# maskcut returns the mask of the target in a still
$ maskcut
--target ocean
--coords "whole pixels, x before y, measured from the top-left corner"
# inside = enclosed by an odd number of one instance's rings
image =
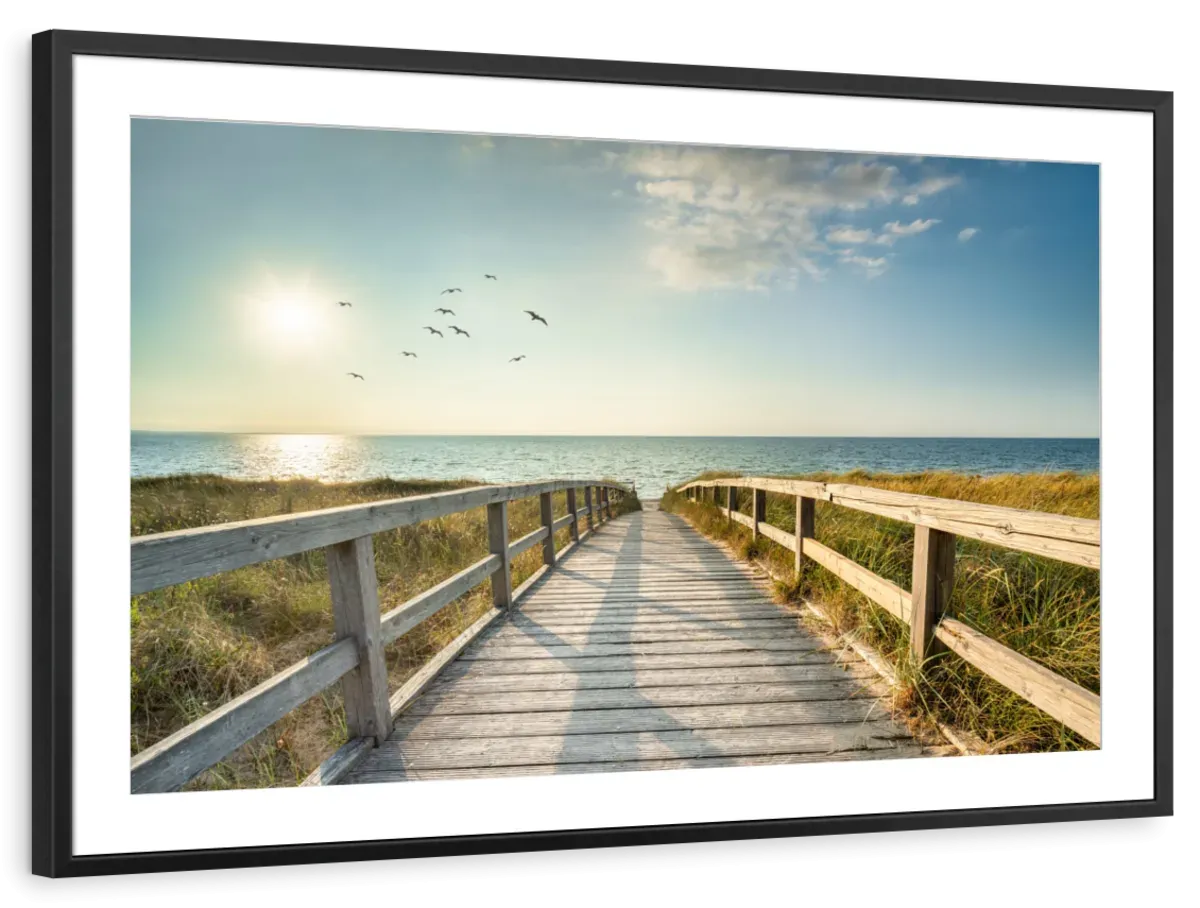
[[[131,433],[131,478],[183,473],[208,473],[247,479],[306,477],[335,482],[381,477],[445,479],[469,478],[496,483],[552,478],[613,478],[634,483],[643,497],[656,497],[669,485],[676,484],[704,470],[727,470],[762,475],[823,471],[842,472],[857,468],[878,472],[910,472],[944,470],[982,474],[1013,472],[1099,471],[1099,439],[987,438],[739,437],[421,436],[283,435],[204,433],[168,433],[135,431]]]

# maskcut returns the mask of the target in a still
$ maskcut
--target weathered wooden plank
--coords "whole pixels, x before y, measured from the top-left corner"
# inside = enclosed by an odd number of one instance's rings
[[[794,570],[798,579],[801,575],[805,564],[804,544],[802,540],[811,539],[815,536],[815,500],[811,498],[797,495],[796,500],[796,509],[795,520],[796,532],[793,538],[794,564]]]
[[[384,644],[392,642],[447,605],[485,581],[497,570],[501,563],[500,555],[490,555],[419,595],[386,613],[380,620]]]
[[[453,687],[419,699],[407,712],[411,715],[526,713],[541,711],[630,708],[648,705],[662,707],[803,701],[838,701],[857,698],[874,705],[877,699],[869,693],[869,679],[847,677],[843,679],[799,682],[770,682],[739,684],[706,684],[656,687],[549,690],[492,692],[476,690],[458,692]]]
[[[543,538],[543,564],[553,566],[556,560],[555,543],[554,539],[555,521],[553,514],[553,500],[552,493],[546,492],[540,495],[540,514],[544,533]]]
[[[513,558],[550,537],[549,531],[545,526],[541,526],[511,543],[508,550],[510,559]]]
[[[750,639],[696,640],[649,642],[590,642],[576,645],[556,644],[509,646],[495,640],[460,655],[460,661],[490,660],[495,661],[544,658],[565,659],[607,656],[626,657],[743,652],[749,651],[796,652],[812,652],[823,648],[809,636],[793,635],[779,638],[762,636]]]
[[[597,524],[594,513],[593,502],[593,488],[590,484],[584,487],[585,507],[588,533],[594,532]]]
[[[695,730],[860,723],[887,717],[881,708],[870,701],[862,699],[843,699],[830,701],[799,701],[776,703],[741,703],[734,705],[683,706],[667,708],[651,704],[628,708],[576,711],[572,710],[498,714],[410,716],[397,725],[394,740],[407,742],[445,738],[498,738],[520,736],[603,734],[627,732]]]
[[[325,786],[336,784],[357,765],[360,760],[375,747],[373,740],[368,738],[353,738],[341,747],[321,764],[300,783],[300,787]]]
[[[500,565],[492,572],[491,579],[492,600],[494,607],[503,610],[510,610],[513,605],[511,575],[511,558],[508,540],[508,513],[506,500],[488,505],[487,514],[489,551],[501,559]]]
[[[656,760],[626,760],[601,763],[553,764],[466,768],[432,769],[397,768],[381,771],[357,770],[352,777],[353,781],[364,784],[443,779],[476,779],[506,777],[645,771],[709,769],[748,766],[796,764],[819,762],[872,761],[886,759],[923,757],[925,751],[918,745],[897,742],[895,748],[887,749],[838,751],[831,753],[770,754],[721,757],[680,758]]]
[[[752,503],[751,526],[753,537],[756,538],[760,535],[760,525],[765,522],[766,512],[766,490],[754,489],[752,493]]]
[[[797,627],[797,617],[784,614],[772,614],[761,616],[720,618],[709,616],[702,617],[690,615],[653,614],[634,617],[601,615],[591,620],[574,620],[570,619],[550,620],[535,619],[523,614],[513,619],[513,626],[523,629],[548,629],[558,632],[566,632],[571,627],[580,632],[607,630],[631,630],[639,628],[680,627],[708,628],[712,629],[753,628],[774,632],[783,632]]]
[[[904,509],[910,513],[908,522],[934,526],[923,521],[931,519],[943,519],[988,526],[1001,531],[1042,537],[1097,546],[1101,544],[1099,520],[1073,517],[1045,512],[1004,507],[847,484],[831,483],[826,486],[833,502],[851,506],[850,501],[883,505]]]
[[[555,519],[553,526],[554,533],[570,525],[573,519],[571,513],[567,513],[562,517]]]
[[[906,591],[813,539],[804,538],[803,551],[806,556],[832,572],[845,582],[854,587],[902,621],[908,623],[911,610],[911,595]]]
[[[567,511],[570,518],[570,534],[573,542],[578,543],[580,534],[578,522],[579,512],[577,508],[576,489],[572,487],[567,489],[566,493],[567,501]]]
[[[365,536],[327,547],[325,551],[336,637],[353,639],[357,645],[358,665],[341,679],[348,736],[373,738],[379,744],[391,733],[391,717],[388,705],[388,673],[385,657],[372,536]]]
[[[504,645],[526,646],[561,645],[573,646],[589,643],[652,643],[691,640],[750,640],[763,639],[766,634],[772,639],[787,639],[793,637],[815,639],[796,627],[765,632],[760,629],[656,626],[593,629],[589,627],[571,632],[539,622],[538,628],[515,628],[505,625],[487,636],[488,641],[502,641]]]
[[[809,662],[793,665],[762,666],[706,667],[680,669],[634,670],[628,666],[616,671],[578,674],[565,670],[534,675],[466,674],[467,665],[450,665],[434,686],[439,691],[449,688],[462,692],[493,691],[587,690],[647,687],[690,686],[705,684],[785,683],[855,679],[873,679],[878,677],[871,667],[858,660],[844,661],[837,663],[821,663]]]
[[[684,729],[623,733],[417,740],[388,742],[371,754],[363,770],[406,767],[415,769],[487,766],[510,766],[549,763],[600,763],[618,760],[740,756],[785,753],[829,753],[848,750],[891,749],[899,742],[911,742],[892,721],[821,725],[777,726],[744,729],[720,728],[699,731]]]
[[[557,608],[548,609],[531,602],[528,610],[523,609],[522,614],[532,622],[545,626],[567,623],[582,623],[590,625],[599,616],[623,617],[634,620],[637,616],[655,614],[654,607],[637,605],[628,608],[623,604],[612,606]],[[705,618],[716,620],[747,618],[798,617],[778,606],[765,602],[760,604],[751,602],[739,607],[732,607],[728,602],[689,606],[687,612],[690,617]]]
[[[796,548],[795,536],[765,522],[758,523],[758,532],[780,545],[794,552]]]
[[[1099,747],[1101,740],[1101,700],[1100,696],[1058,675],[1024,656],[955,619],[944,618],[935,631],[937,637],[950,649],[972,665]]]
[[[934,645],[934,629],[949,607],[955,579],[955,537],[951,534],[917,525],[914,543],[910,628],[910,650],[917,666],[921,666],[929,656],[936,652]]]
[[[131,591],[133,595],[265,561],[276,559],[471,509],[579,486],[579,481],[565,480],[535,483],[488,486],[258,519],[131,538]]]
[[[749,528],[753,529],[754,525],[753,517],[734,510],[730,515],[733,520]]]
[[[735,482],[758,490],[792,494],[820,500],[917,525],[921,525],[1015,550],[1095,568],[1100,566],[1100,521],[1035,511],[1008,508],[840,483],[821,483],[763,477],[704,481],[707,486],[729,486]]]
[[[355,640],[342,639],[302,660],[135,756],[131,762],[131,789],[133,793],[174,791],[273,724],[299,705],[329,687],[359,664]]]
[[[402,685],[390,698],[390,708],[393,719],[403,713],[438,676],[446,666],[450,665],[465,648],[504,613],[499,609],[492,608],[473,623]]]
[[[464,674],[519,674],[552,673],[567,671],[579,673],[635,670],[640,672],[664,669],[746,667],[831,662],[838,661],[839,655],[820,651],[788,652],[756,650],[697,654],[679,654],[561,658],[541,658],[467,661],[460,660],[452,667]]]

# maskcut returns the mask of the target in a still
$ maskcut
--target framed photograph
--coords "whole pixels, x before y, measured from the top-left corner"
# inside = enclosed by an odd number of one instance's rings
[[[34,872],[60,876],[1164,815],[1171,813],[1172,101],[1171,93],[78,32],[45,32],[34,39]]]

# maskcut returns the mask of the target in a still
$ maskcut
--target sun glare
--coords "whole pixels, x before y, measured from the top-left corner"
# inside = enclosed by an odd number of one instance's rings
[[[259,329],[264,335],[264,339],[272,346],[283,351],[296,350],[310,346],[321,335],[321,316],[316,302],[307,296],[293,292],[276,292],[262,299],[260,312]]]

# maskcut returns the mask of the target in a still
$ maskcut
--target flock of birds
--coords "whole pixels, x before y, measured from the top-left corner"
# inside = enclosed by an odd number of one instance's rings
[[[548,327],[548,321],[534,310],[523,310],[525,314],[529,315],[532,321],[540,322]],[[457,325],[449,324],[445,327],[453,330],[456,334],[470,338],[470,333]],[[433,311],[438,314],[458,317],[452,309],[444,307],[437,307]],[[444,334],[441,330],[429,325],[421,327],[432,334],[444,339]],[[442,290],[440,295],[463,293],[462,287],[452,287]],[[353,306],[352,302],[344,300],[337,300],[336,305],[342,308],[349,308]],[[404,350],[400,352],[403,357],[418,358],[418,354],[412,351]],[[365,381],[364,375],[354,372],[345,373],[353,379]],[[510,363],[520,362],[527,357],[524,353],[509,359]],[[498,281],[498,276],[491,274],[484,274],[484,280]]]

